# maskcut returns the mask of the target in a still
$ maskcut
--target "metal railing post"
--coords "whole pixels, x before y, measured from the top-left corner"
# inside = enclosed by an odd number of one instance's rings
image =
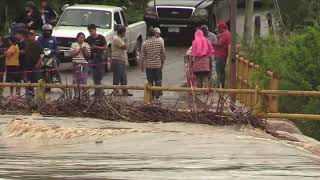
[[[45,82],[43,79],[40,79],[37,84],[37,98],[42,99],[40,100],[45,100],[46,98]]]
[[[144,85],[144,103],[147,104],[151,104],[152,100],[152,91],[149,89],[150,85],[147,81]]]

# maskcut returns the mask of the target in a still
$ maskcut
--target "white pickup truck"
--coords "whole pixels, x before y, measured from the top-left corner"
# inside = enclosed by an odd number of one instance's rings
[[[108,54],[110,56],[112,39],[116,33],[114,29],[117,24],[124,25],[127,29],[126,37],[128,41],[129,45],[128,52],[130,65],[135,65],[137,57],[141,49],[142,43],[146,37],[146,29],[147,31],[146,23],[143,21],[128,25],[128,22],[123,8],[119,7],[110,6],[102,5],[91,5],[76,5],[67,7],[62,14],[57,24],[53,30],[53,36],[56,37],[59,44],[59,50],[64,58],[67,58],[69,54],[71,44],[75,42],[76,36],[79,32],[83,32],[88,38],[89,34],[87,27],[90,24],[94,24],[98,27],[97,32],[105,37],[109,48]]]

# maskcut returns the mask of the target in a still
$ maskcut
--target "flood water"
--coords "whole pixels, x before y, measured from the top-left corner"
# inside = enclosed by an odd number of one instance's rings
[[[316,156],[303,150],[273,139],[267,135],[259,138],[251,135],[247,132],[242,132],[230,127],[215,127],[204,125],[180,123],[148,123],[140,124],[121,122],[113,122],[93,119],[63,118],[54,117],[50,118],[33,117],[37,120],[41,120],[47,124],[58,124],[65,127],[108,128],[118,128],[139,129],[137,132],[103,138],[103,143],[96,144],[94,138],[86,137],[75,140],[57,140],[8,138],[2,133],[0,140],[0,179],[21,179],[25,180],[38,179],[52,180],[57,179],[95,179],[130,180],[168,180],[240,179],[320,179],[320,159]],[[0,116],[0,122],[2,127],[14,117],[11,116]]]

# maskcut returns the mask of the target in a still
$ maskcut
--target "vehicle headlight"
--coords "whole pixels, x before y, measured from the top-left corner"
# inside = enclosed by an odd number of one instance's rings
[[[148,7],[147,9],[146,7],[145,14],[148,15],[156,15],[156,9],[153,7]]]
[[[193,14],[195,16],[202,16],[200,17],[208,16],[208,10],[206,9],[196,9]]]

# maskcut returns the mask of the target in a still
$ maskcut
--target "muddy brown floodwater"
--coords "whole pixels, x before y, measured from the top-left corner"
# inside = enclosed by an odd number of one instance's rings
[[[257,130],[250,130],[241,131],[236,127],[216,127],[205,125],[182,123],[139,123],[115,122],[93,119],[47,117],[35,116],[31,117],[34,126],[49,127],[56,129],[55,133],[65,132],[66,130],[80,132],[81,129],[90,132],[91,130],[108,133],[97,136],[92,136],[88,133],[78,137],[58,136],[33,136],[29,134],[39,132],[33,129],[8,136],[7,123],[14,119],[14,116],[0,116],[1,129],[0,148],[0,179],[21,179],[25,180],[38,179],[101,179],[124,180],[140,180],[144,179],[153,180],[169,180],[240,179],[320,179],[320,159],[311,153],[287,144],[286,142],[277,140]],[[122,133],[109,133],[120,131]]]

